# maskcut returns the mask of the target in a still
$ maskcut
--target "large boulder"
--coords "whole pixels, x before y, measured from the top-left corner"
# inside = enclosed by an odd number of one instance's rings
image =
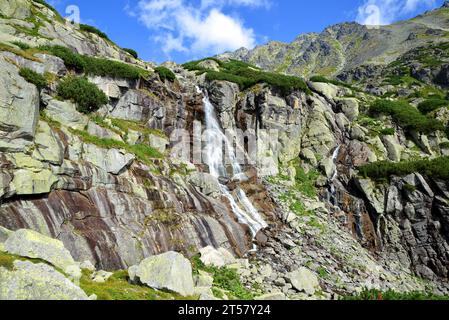
[[[304,292],[310,295],[314,295],[316,291],[320,289],[319,281],[316,275],[312,273],[309,269],[302,267],[294,271],[287,274],[287,278],[295,289],[301,292]]]
[[[42,263],[34,264],[28,261],[20,261],[15,261],[13,270],[8,270],[4,268],[0,267],[0,300],[89,300],[85,292],[60,273],[50,266]]]
[[[29,83],[19,76],[17,68],[11,64],[7,63],[3,58],[0,58],[0,85],[0,152],[9,152],[7,151],[17,152],[24,151],[33,141],[39,116],[39,94],[37,89],[34,85]]]
[[[212,196],[220,194],[221,190],[221,186],[219,180],[215,177],[207,173],[195,172],[188,177],[188,181],[200,189],[202,193],[208,196]]]
[[[91,144],[86,144],[84,148],[84,159],[98,167],[103,169],[108,172],[114,174],[119,174],[126,168],[135,160],[135,156],[126,152],[122,150],[114,149],[103,149]]]
[[[71,270],[74,265],[76,264],[69,251],[66,249],[61,241],[47,237],[32,230],[20,229],[20,230],[13,232],[8,238],[5,243],[5,249],[8,253],[24,257],[35,259],[40,259],[49,262],[54,266],[63,270],[64,271]]]
[[[350,121],[353,121],[357,119],[360,113],[358,100],[354,98],[340,98],[338,102],[339,106],[341,110]]]
[[[132,274],[143,284],[155,289],[177,293],[184,296],[194,295],[194,283],[192,273],[192,268],[190,262],[181,254],[174,252],[168,252],[157,256],[150,257],[144,260],[139,265],[130,268],[130,274]]]
[[[308,84],[311,89],[316,92],[323,96],[328,100],[333,100],[337,97],[339,92],[339,88],[336,86],[332,84],[316,82],[309,82]]]
[[[200,260],[207,266],[223,267],[229,265],[234,264],[236,261],[235,257],[227,250],[223,248],[216,249],[210,246],[200,249]]]

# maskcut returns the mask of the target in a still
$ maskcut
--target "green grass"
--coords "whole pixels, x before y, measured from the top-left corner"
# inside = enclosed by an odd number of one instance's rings
[[[199,270],[204,271],[212,275],[214,279],[213,286],[212,290],[218,298],[223,298],[222,294],[219,289],[226,291],[227,296],[232,299],[245,300],[252,300],[255,298],[255,294],[241,283],[240,277],[236,270],[227,268],[225,267],[221,268],[210,266],[205,266],[200,259],[198,255],[192,258],[192,265],[194,274],[197,274]]]
[[[384,292],[375,289],[371,290],[366,289],[361,293],[356,295],[348,296],[343,297],[342,300],[375,300],[379,301],[384,300],[388,301],[389,300],[395,301],[402,300],[410,301],[425,300],[449,300],[449,296],[441,296],[430,293],[413,291],[414,292],[402,293],[391,290]]]
[[[15,41],[11,42],[11,43],[20,48],[20,49],[25,51],[26,50],[30,49],[30,46],[28,44],[18,41]]]
[[[136,300],[140,301],[145,300],[197,300],[197,297],[183,297],[177,294],[159,291],[143,286],[130,284],[128,273],[127,271],[117,271],[104,283],[96,283],[91,280],[91,273],[84,271],[80,282],[80,286],[86,293],[89,296],[93,294],[97,295],[98,300]]]
[[[201,73],[206,73],[206,79],[209,81],[220,80],[229,81],[238,84],[241,90],[245,90],[250,88],[259,83],[265,83],[277,88],[286,94],[294,90],[299,90],[310,94],[311,92],[304,80],[297,77],[284,75],[276,73],[265,72],[254,66],[237,60],[230,60],[226,62],[211,58],[195,61],[184,64],[183,67],[191,71],[197,71]],[[208,59],[216,61],[220,67],[220,71],[213,71],[204,69],[199,66],[201,62]]]
[[[361,176],[377,180],[382,180],[390,178],[392,176],[405,176],[414,173],[419,173],[425,176],[445,180],[449,179],[449,157],[442,157],[430,160],[424,159],[425,160],[405,161],[397,163],[382,161],[369,164],[359,167],[359,172]]]
[[[14,47],[4,43],[0,43],[0,51],[5,51],[10,52],[24,58],[29,60],[39,62],[43,62],[32,54],[36,53],[35,50],[33,50],[27,49],[29,50],[18,49]]]
[[[415,131],[425,133],[430,133],[436,131],[442,131],[446,129],[441,122],[421,114],[420,111],[404,101],[378,100],[370,105],[370,113],[377,115],[380,114],[385,114],[389,115],[400,125],[405,129],[409,131]]]
[[[169,69],[165,67],[161,66],[154,68],[155,71],[159,76],[161,80],[161,81],[165,82],[167,80],[171,82],[174,82],[176,79],[176,75]]]
[[[136,59],[138,58],[138,54],[136,50],[129,48],[122,48],[122,50],[128,53]]]
[[[147,145],[138,144],[134,145],[129,145],[123,142],[112,139],[106,138],[102,138],[95,136],[90,135],[85,131],[70,129],[71,132],[79,137],[82,141],[86,143],[95,145],[101,148],[110,149],[114,148],[117,149],[123,149],[130,153],[134,154],[137,158],[137,159],[143,163],[151,165],[153,159],[160,159],[164,156],[155,149]]]
[[[77,110],[83,113],[88,114],[96,111],[103,105],[107,104],[108,100],[107,96],[96,85],[89,82],[87,78],[81,77],[68,77],[59,84],[57,88],[57,92],[58,96],[66,100],[71,100],[77,104]]]
[[[47,86],[47,82],[46,78],[42,75],[39,74],[28,68],[21,68],[19,72],[19,75],[24,78],[27,82],[34,84],[37,88],[40,91]]]
[[[90,33],[95,34],[104,39],[110,41],[109,37],[106,34],[95,27],[88,25],[84,24],[80,24],[79,26],[81,31],[87,32]]]

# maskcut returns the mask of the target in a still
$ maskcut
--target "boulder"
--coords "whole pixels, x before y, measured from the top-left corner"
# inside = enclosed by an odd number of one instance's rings
[[[353,121],[357,119],[360,113],[358,100],[354,98],[340,98],[338,102],[339,106],[349,121]]]
[[[48,162],[55,165],[61,165],[63,160],[63,147],[59,139],[47,123],[42,121],[39,121],[35,138],[36,147],[33,153],[33,157],[41,161]]]
[[[295,289],[301,292],[305,292],[309,295],[314,295],[316,291],[320,289],[319,281],[317,277],[313,272],[306,268],[302,267],[287,274],[287,278]]]
[[[159,135],[151,134],[150,134],[148,138],[149,140],[149,145],[161,153],[165,153],[166,149],[167,151],[167,147],[170,143],[169,140],[165,137]]]
[[[0,267],[0,300],[89,300],[84,291],[77,286],[52,267],[44,263],[34,264],[28,261],[20,261],[18,260],[14,262],[14,269],[10,270]]]
[[[216,249],[210,246],[209,246],[200,250],[201,255],[200,260],[207,266],[223,267],[229,265],[236,263],[236,259],[230,252],[223,248]]]
[[[0,152],[19,152],[24,151],[32,144],[35,134],[37,124],[39,117],[39,94],[37,89],[33,84],[29,83],[19,76],[17,68],[11,64],[0,58],[0,70],[3,70],[0,74],[0,99]]]
[[[5,249],[8,253],[24,257],[35,259],[40,259],[51,263],[52,265],[65,271],[70,267],[76,265],[76,264],[69,251],[66,249],[61,241],[47,237],[32,230],[20,229],[20,230],[13,232],[8,238],[5,243]]]
[[[21,169],[14,171],[14,177],[12,181],[12,192],[18,195],[33,195],[49,193],[52,189],[54,185],[58,182],[58,178],[49,170],[46,169],[36,172],[33,170]]]
[[[339,88],[336,86],[332,84],[316,82],[309,82],[309,87],[314,91],[322,95],[327,99],[329,100],[333,100],[338,96]]]
[[[53,120],[58,122],[67,127],[77,130],[84,130],[87,125],[89,121],[88,117],[78,112],[76,108],[75,104],[68,101],[61,101],[46,97],[46,103],[47,105],[45,111],[44,111],[46,115]]]
[[[388,153],[388,156],[391,161],[399,162],[401,160],[401,156],[402,152],[405,148],[400,144],[395,136],[382,136],[382,141]]]
[[[190,262],[181,254],[174,252],[168,252],[157,256],[150,257],[142,261],[137,267],[132,269],[130,273],[135,273],[135,277],[143,284],[155,289],[177,293],[184,296],[194,295],[194,284],[192,274],[192,268]]]
[[[95,266],[88,260],[85,261],[80,264],[80,268],[83,270],[94,271],[96,270]]]
[[[91,277],[93,282],[98,283],[105,283],[113,274],[113,273],[101,270],[94,272]]]
[[[135,156],[131,154],[127,153],[123,150],[113,149],[103,149],[91,144],[86,144],[84,150],[84,154],[83,158],[87,161],[104,170],[110,173],[117,175],[119,174],[126,168],[135,160]]]
[[[213,196],[221,193],[221,186],[218,179],[215,177],[207,173],[195,172],[188,177],[188,181],[200,189],[202,193],[208,196]]]

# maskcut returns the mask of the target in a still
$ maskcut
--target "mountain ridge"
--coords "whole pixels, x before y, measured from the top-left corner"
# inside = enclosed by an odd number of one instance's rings
[[[271,71],[306,77],[321,75],[334,77],[341,73],[368,63],[375,65],[385,65],[393,61],[409,50],[424,44],[428,41],[437,42],[447,41],[449,37],[449,23],[447,19],[449,12],[448,5],[446,1],[442,7],[426,12],[411,19],[397,22],[391,25],[381,26],[377,29],[361,25],[355,22],[344,22],[326,28],[320,33],[313,32],[299,35],[290,43],[271,41],[264,45],[258,46],[251,50],[242,48],[234,52],[229,52],[216,56],[220,58],[233,58],[244,61],[265,69]]]

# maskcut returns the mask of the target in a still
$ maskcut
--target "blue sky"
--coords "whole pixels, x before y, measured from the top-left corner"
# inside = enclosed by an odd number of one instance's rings
[[[81,22],[93,25],[107,33],[111,39],[121,46],[137,50],[142,59],[159,62],[170,60],[183,62],[212,55],[244,46],[250,48],[271,40],[290,42],[301,33],[322,31],[325,27],[339,22],[354,21],[366,24],[386,24],[412,17],[426,10],[441,6],[445,0],[264,0],[85,0],[48,0],[63,16],[67,16],[66,10],[69,5],[79,6]]]

